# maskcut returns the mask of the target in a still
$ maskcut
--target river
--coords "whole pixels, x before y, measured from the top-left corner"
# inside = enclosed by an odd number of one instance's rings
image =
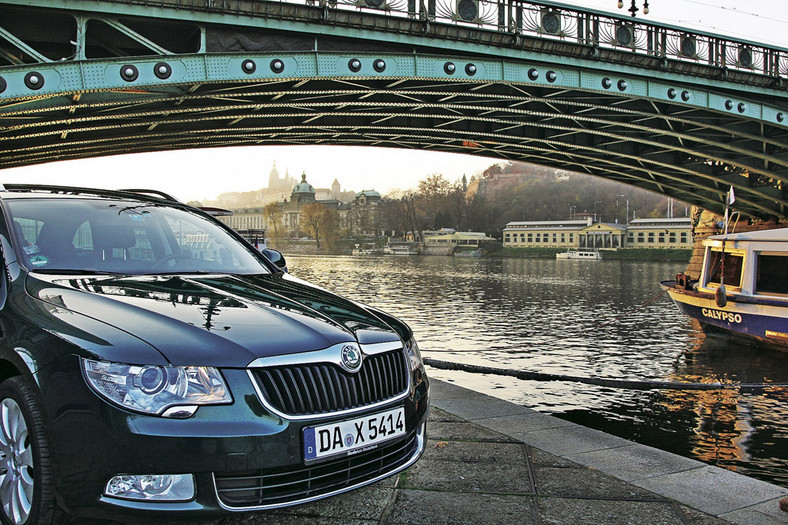
[[[441,360],[510,369],[585,377],[682,382],[727,382],[788,384],[788,353],[760,350],[705,336],[696,323],[680,313],[657,283],[684,269],[685,264],[617,261],[570,261],[460,257],[402,257],[290,256],[287,261],[291,274],[363,303],[378,307],[406,321],[414,330],[423,355]],[[493,395],[580,424],[788,487],[788,388],[777,387],[758,393],[742,393],[734,389],[718,391],[670,390],[631,390],[560,381],[526,381],[505,377],[428,368],[430,376]]]

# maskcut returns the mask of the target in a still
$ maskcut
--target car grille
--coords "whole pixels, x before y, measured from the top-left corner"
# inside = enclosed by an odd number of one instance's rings
[[[365,357],[361,369],[355,373],[348,372],[336,365],[328,363],[290,365],[252,369],[252,374],[267,404],[283,414],[295,416],[326,414],[368,406],[388,400],[404,393],[408,385],[408,370],[403,351],[398,350]]]
[[[230,509],[272,507],[298,503],[308,499],[343,491],[393,472],[406,465],[420,453],[419,439],[416,431],[411,431],[405,438],[369,451],[340,459],[331,460],[311,466],[296,468],[289,467],[219,475],[215,473],[214,478],[217,495],[222,505]]]

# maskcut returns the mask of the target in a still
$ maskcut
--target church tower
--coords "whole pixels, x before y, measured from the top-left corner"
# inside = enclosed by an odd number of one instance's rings
[[[280,179],[279,177],[279,173],[276,167],[276,162],[274,161],[272,170],[270,171],[269,178],[268,189],[271,191],[276,191],[279,184]]]
[[[331,186],[330,194],[330,198],[335,200],[339,200],[341,192],[341,188],[340,184],[336,178],[335,179]]]

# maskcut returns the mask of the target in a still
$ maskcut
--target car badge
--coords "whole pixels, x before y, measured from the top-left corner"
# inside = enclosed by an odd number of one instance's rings
[[[341,351],[341,364],[343,368],[350,372],[356,372],[360,369],[362,361],[362,357],[360,349],[355,345],[348,344],[344,346]]]

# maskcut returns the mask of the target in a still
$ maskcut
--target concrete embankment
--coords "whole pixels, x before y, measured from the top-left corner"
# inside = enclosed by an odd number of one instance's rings
[[[651,525],[788,524],[788,513],[779,510],[778,502],[787,489],[593,430],[445,382],[432,380],[432,409],[429,422],[427,450],[421,460],[408,471],[368,487],[318,502],[275,511],[229,517],[214,524],[488,524]]]

